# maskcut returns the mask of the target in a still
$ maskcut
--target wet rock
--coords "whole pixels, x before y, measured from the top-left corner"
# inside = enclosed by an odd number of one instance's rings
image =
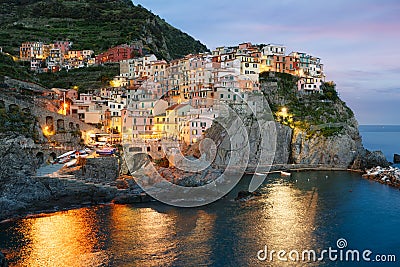
[[[400,163],[400,155],[398,154],[394,154],[394,158],[393,161],[395,164]]]
[[[376,181],[380,183],[388,185],[396,188],[400,188],[400,169],[398,168],[394,168],[391,166],[387,168],[383,168],[379,166],[367,170],[363,177],[364,178]]]
[[[351,167],[352,169],[356,169],[363,170],[372,168],[376,166],[386,167],[390,166],[390,164],[387,160],[383,153],[380,151],[375,151],[371,152],[367,150],[365,150],[360,153],[356,158],[353,163]]]
[[[257,192],[241,191],[240,191],[235,199],[237,201],[246,201],[256,196],[261,196],[261,193]]]
[[[123,205],[129,204],[142,203],[146,202],[150,202],[152,199],[151,197],[144,193],[140,193],[142,194],[126,194],[120,195],[116,197],[112,200],[112,203],[117,204],[125,204]]]
[[[76,177],[83,180],[87,178],[90,178],[99,183],[102,182],[111,182],[116,180],[119,175],[118,157],[100,157],[96,158],[87,158],[85,166],[85,172],[79,171],[75,173]]]
[[[116,182],[116,187],[119,189],[128,189],[129,187],[129,185],[127,181],[123,179],[118,179]]]
[[[7,261],[3,253],[1,251],[0,253],[0,267],[8,267]]]

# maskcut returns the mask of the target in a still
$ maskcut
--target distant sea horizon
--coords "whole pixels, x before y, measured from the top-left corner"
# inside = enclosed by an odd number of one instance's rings
[[[360,125],[359,128],[360,134],[362,137],[362,141],[365,148],[371,151],[381,150],[389,162],[393,162],[393,158],[394,154],[400,154],[400,125]],[[400,167],[400,164],[396,164],[396,166]]]

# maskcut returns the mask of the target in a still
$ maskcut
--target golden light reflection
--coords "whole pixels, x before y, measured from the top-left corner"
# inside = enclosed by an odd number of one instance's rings
[[[110,236],[111,246],[113,251],[118,251],[118,248],[126,248],[119,253],[123,253],[123,258],[129,258],[143,261],[140,266],[148,267],[151,266],[171,266],[177,256],[174,249],[176,245],[174,238],[176,235],[173,217],[158,212],[150,208],[145,208],[137,209],[126,206],[119,205],[115,205],[112,210],[111,217],[111,231]],[[130,250],[126,250],[131,244],[135,244],[135,248]]]
[[[281,246],[285,245],[293,246],[293,248],[307,247],[311,246],[310,233],[314,230],[316,203],[318,196],[317,191],[308,192],[304,195],[299,189],[285,185],[276,185],[271,192],[268,199],[273,208],[268,208],[267,215],[269,216],[269,220],[267,220],[267,228],[273,229],[272,233],[275,233],[271,236],[270,243]]]
[[[23,255],[19,266],[98,266],[107,263],[107,257],[100,251],[98,251],[98,247],[100,247],[96,217],[93,210],[87,209],[81,209],[57,214],[50,217],[44,217],[24,220],[23,226],[25,239],[28,243],[18,255]]]
[[[110,237],[112,244],[111,251],[120,251],[121,257],[116,254],[116,258],[124,258],[135,259],[135,262],[141,262],[140,266],[146,267],[155,266],[174,266],[176,261],[179,258],[180,265],[187,266],[198,266],[207,262],[212,262],[203,256],[207,255],[211,255],[213,250],[210,240],[212,240],[215,226],[215,215],[211,215],[203,211],[186,210],[187,214],[181,215],[185,211],[168,208],[158,207],[162,210],[157,210],[150,208],[136,208],[120,205],[115,205],[112,210],[111,219],[111,227],[112,231]],[[184,251],[190,251],[192,255],[202,255],[202,258],[193,257],[187,264],[181,262],[186,260],[179,257],[178,251],[183,249],[178,246],[186,245]],[[131,244],[135,244],[134,249],[126,250]],[[120,248],[126,248],[122,251]]]
[[[313,249],[315,245],[313,234],[315,227],[315,220],[318,197],[318,193],[316,189],[306,192],[300,190],[290,185],[277,183],[271,185],[268,191],[268,198],[263,198],[259,200],[263,208],[257,210],[255,214],[250,214],[249,227],[253,231],[243,231],[241,234],[241,240],[252,239],[256,249],[262,249],[267,245],[269,251],[273,250],[277,251],[282,250],[288,251],[295,250],[301,251],[305,249]],[[239,250],[244,250],[247,248],[239,246]]]

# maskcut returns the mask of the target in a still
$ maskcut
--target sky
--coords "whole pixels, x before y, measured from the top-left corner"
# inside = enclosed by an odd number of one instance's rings
[[[139,4],[158,15],[172,25],[199,40],[210,49],[225,45],[232,46],[244,42],[250,42],[254,44],[267,43],[285,44],[287,52],[296,51],[307,52],[322,59],[327,79],[335,81],[340,96],[354,111],[359,124],[385,124],[400,125],[400,0],[345,0],[325,1],[309,0],[305,1],[283,0],[278,1],[264,0],[241,1],[237,0],[167,0],[134,0],[134,4]]]

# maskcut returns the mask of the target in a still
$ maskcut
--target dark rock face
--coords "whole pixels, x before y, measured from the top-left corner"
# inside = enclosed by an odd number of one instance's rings
[[[357,156],[353,163],[351,167],[352,169],[356,169],[363,170],[375,167],[377,166],[386,167],[390,166],[390,164],[387,160],[383,153],[380,151],[375,151],[371,152],[367,150],[364,150]]]
[[[394,154],[394,158],[393,161],[395,164],[400,163],[400,155],[398,154]]]
[[[74,173],[78,179],[82,180],[86,180],[90,182],[99,183],[109,182],[116,181],[119,175],[119,171],[118,158],[116,157],[101,157],[97,158],[87,158],[86,162],[79,172]]]
[[[5,256],[0,252],[0,267],[6,267],[8,266]]]
[[[214,181],[222,175],[222,170],[214,169],[210,167],[205,170],[201,172],[196,173],[186,172],[182,170],[174,168],[165,168],[159,167],[158,171],[161,177],[170,182],[176,184],[180,186],[189,187],[197,187],[205,185]]]
[[[0,169],[0,188],[1,190],[1,185],[5,182],[19,177],[23,177],[34,174],[36,160],[32,152],[36,147],[33,140],[31,139],[16,135],[14,136],[0,136],[0,156],[1,160]]]
[[[54,209],[54,207],[67,208],[73,205],[79,205],[83,203],[97,204],[111,201],[116,196],[118,188],[114,187],[106,186],[102,184],[86,183],[82,181],[71,179],[61,179],[46,177],[40,178],[34,177],[36,168],[38,164],[37,152],[38,148],[32,139],[27,138],[17,135],[2,136],[0,140],[0,157],[2,161],[0,165],[0,220],[7,218],[28,214],[28,212]],[[116,180],[118,175],[118,163],[117,159],[105,159],[104,168],[93,174],[97,174],[96,179],[101,179]]]
[[[1,160],[0,169],[0,219],[5,216],[10,215],[11,211],[25,210],[27,204],[35,200],[41,200],[41,197],[45,195],[48,196],[49,194],[44,186],[36,183],[36,181],[27,178],[35,173],[36,161],[34,154],[35,149],[37,148],[32,139],[27,138],[17,135],[0,136],[0,156]]]
[[[262,195],[261,194],[257,192],[241,191],[240,191],[235,199],[237,201],[244,201],[248,200],[253,197],[258,196]]]

